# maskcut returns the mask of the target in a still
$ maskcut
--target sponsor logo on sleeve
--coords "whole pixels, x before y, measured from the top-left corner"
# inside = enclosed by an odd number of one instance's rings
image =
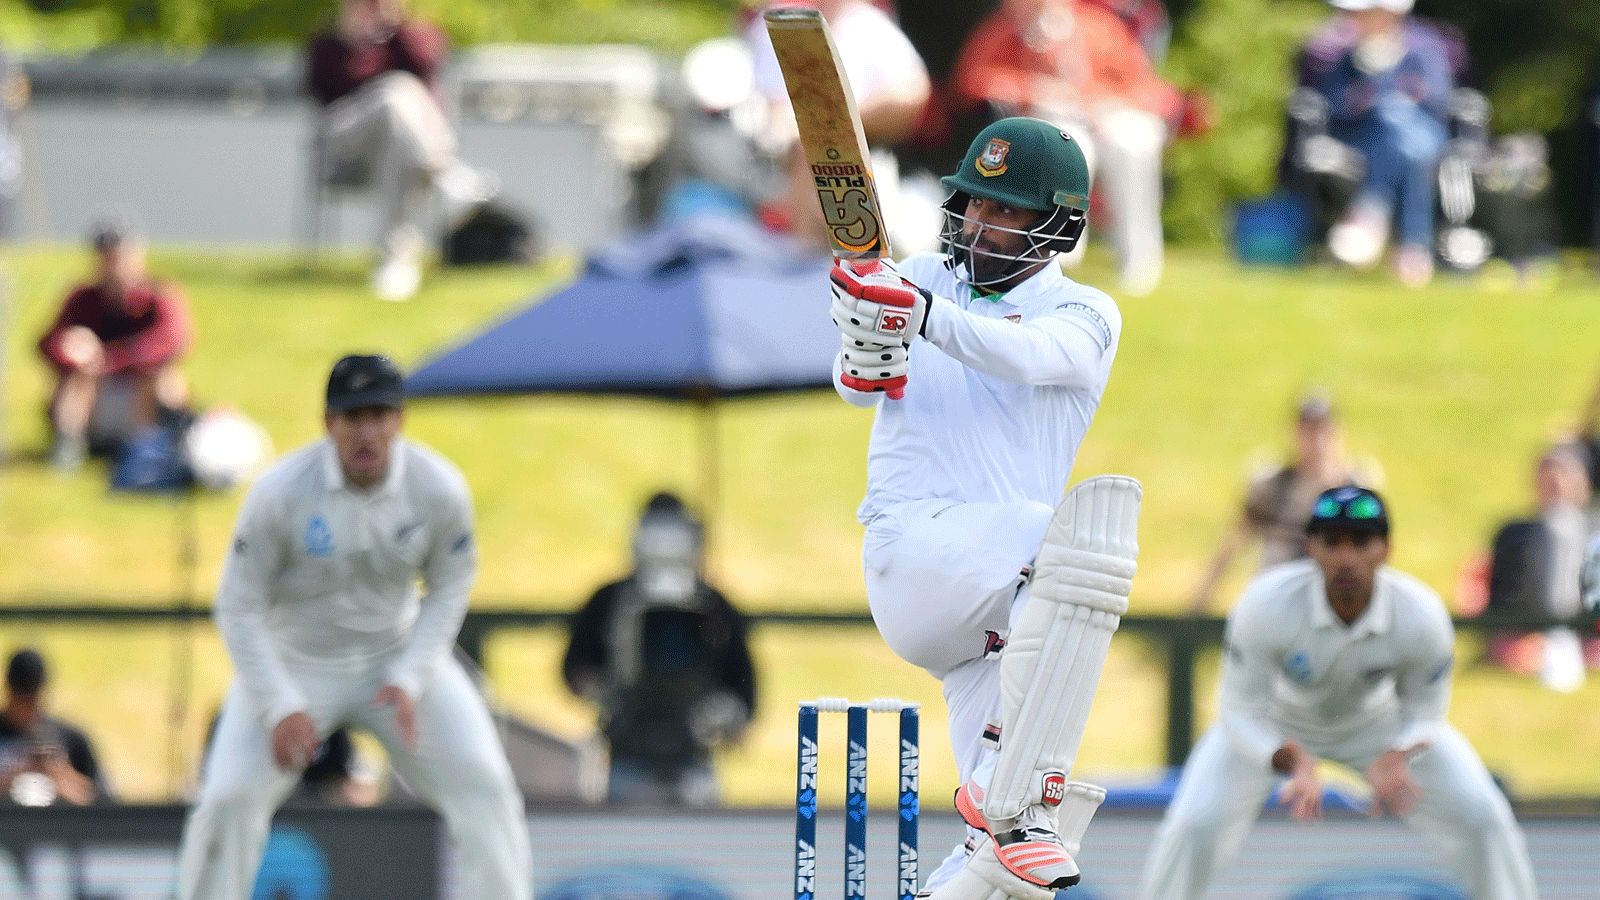
[[[1094,330],[1100,337],[1103,349],[1109,349],[1113,342],[1113,331],[1101,313],[1089,305],[1078,301],[1058,305],[1057,309],[1066,311],[1086,320],[1094,326]]]

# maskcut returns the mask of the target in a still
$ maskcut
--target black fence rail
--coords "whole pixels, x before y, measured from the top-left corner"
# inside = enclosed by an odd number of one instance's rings
[[[1123,617],[1119,630],[1144,638],[1159,647],[1166,657],[1167,708],[1165,734],[1165,758],[1167,765],[1180,766],[1187,757],[1195,739],[1195,670],[1201,653],[1221,644],[1225,620],[1218,617],[1132,615]],[[129,606],[103,602],[63,603],[0,604],[0,624],[23,622],[34,623],[87,625],[199,623],[210,619],[210,608],[191,606]],[[562,611],[501,608],[469,610],[457,642],[480,666],[489,640],[501,631],[550,627],[565,624],[570,614]],[[1600,615],[1590,614],[1574,619],[1499,614],[1454,621],[1458,633],[1486,634],[1498,630],[1538,630],[1567,627],[1586,635],[1600,631]],[[753,613],[748,616],[753,627],[828,628],[873,628],[872,618],[864,612],[791,611]]]

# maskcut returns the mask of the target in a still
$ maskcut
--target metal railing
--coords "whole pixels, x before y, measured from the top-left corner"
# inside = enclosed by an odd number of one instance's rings
[[[1221,644],[1225,620],[1219,617],[1132,615],[1122,618],[1120,630],[1147,639],[1165,650],[1167,701],[1165,732],[1165,758],[1167,765],[1180,766],[1187,757],[1195,739],[1195,670],[1202,652]],[[133,607],[106,602],[5,604],[0,600],[0,624],[22,622],[81,625],[198,623],[210,619],[210,608],[194,606],[157,606]],[[481,667],[487,642],[499,631],[548,627],[565,624],[572,613],[565,611],[499,608],[468,611],[457,643]],[[1458,633],[1486,634],[1496,630],[1539,630],[1568,626],[1584,634],[1600,631],[1600,615],[1590,613],[1575,619],[1555,619],[1539,616],[1498,614],[1454,621]],[[747,617],[754,628],[777,627],[873,628],[872,618],[864,612],[792,611],[751,613]]]

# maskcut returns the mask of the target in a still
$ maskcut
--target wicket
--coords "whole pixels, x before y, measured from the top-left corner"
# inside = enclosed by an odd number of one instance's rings
[[[844,898],[866,897],[867,851],[867,748],[869,712],[899,714],[899,744],[897,798],[898,823],[897,900],[914,900],[919,885],[918,828],[920,817],[919,796],[919,704],[893,699],[877,699],[863,703],[840,698],[822,698],[799,703],[798,713],[794,900],[816,900],[817,849],[816,838],[818,805],[817,790],[819,763],[818,730],[820,712],[847,714]]]

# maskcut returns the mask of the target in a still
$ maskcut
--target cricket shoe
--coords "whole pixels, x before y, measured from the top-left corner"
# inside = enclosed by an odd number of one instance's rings
[[[984,790],[973,781],[968,781],[956,789],[954,806],[964,822],[971,827],[986,832],[993,840],[995,854],[1007,871],[1026,882],[1046,888],[1059,889],[1076,885],[1081,877],[1081,872],[1058,834],[1055,815],[1045,805],[1037,804],[1026,807],[1009,828],[996,830],[982,813]]]

